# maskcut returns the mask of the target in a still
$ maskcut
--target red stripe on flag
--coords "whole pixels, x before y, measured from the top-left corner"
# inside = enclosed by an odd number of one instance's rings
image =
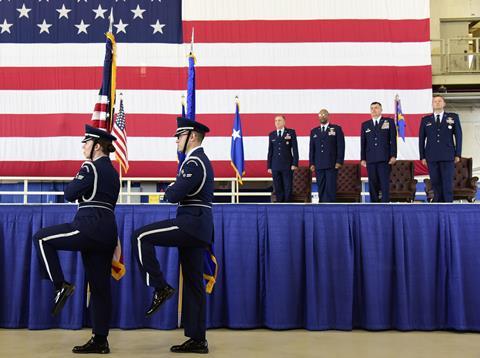
[[[271,67],[196,67],[196,89],[201,90],[226,89],[389,89],[405,90],[424,89],[431,87],[431,66],[317,66],[293,67],[289,66]],[[96,89],[101,78],[101,67],[82,67],[24,68],[11,67],[3,68],[0,83],[0,90],[39,90],[72,89]],[[187,79],[187,69],[178,67],[147,67],[148,77],[144,68],[136,67],[117,67],[117,88],[135,90],[157,89],[162,90],[184,90]],[[107,104],[96,103],[95,111],[107,112]]]
[[[252,20],[238,21],[234,20],[216,21],[183,21],[184,43],[191,43],[192,28],[195,28],[195,43],[237,43],[260,42],[276,43],[295,42],[425,42],[430,40],[430,28],[429,19],[396,20],[376,19],[328,19],[324,20]]]
[[[68,176],[68,172],[73,179],[83,161],[60,161],[38,162],[33,161],[29,162],[8,161],[0,162],[0,173],[15,173],[16,176],[30,176],[34,177],[51,176]],[[128,173],[125,177],[168,177],[175,178],[178,167],[177,161],[130,161],[130,167]],[[246,177],[270,177],[267,171],[266,164],[266,160],[262,161],[245,161],[246,167]],[[214,161],[212,164],[216,178],[229,177],[233,177],[234,173],[230,161]],[[415,163],[415,175],[426,175],[428,172],[421,162],[416,160]],[[308,166],[308,160],[301,160],[299,166]],[[366,176],[366,172],[362,171],[362,176]],[[345,161],[348,162],[355,163],[355,161]]]

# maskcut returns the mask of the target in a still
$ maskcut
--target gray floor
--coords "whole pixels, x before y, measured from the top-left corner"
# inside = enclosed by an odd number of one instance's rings
[[[315,332],[300,330],[282,331],[258,330],[233,330],[220,329],[207,331],[210,348],[210,357],[283,357],[374,358],[417,357],[448,358],[457,357],[461,358],[480,357],[480,335],[473,333],[434,332],[410,332],[404,333],[395,331],[379,332],[356,331],[350,332],[329,331]],[[85,343],[89,339],[90,331],[53,330],[31,331],[22,329],[18,330],[0,329],[0,357],[54,357],[79,356],[70,353],[72,346]],[[141,329],[143,330],[113,330],[109,338],[112,354],[116,357],[130,357],[134,358],[151,357],[171,357],[169,350],[170,345],[180,343],[184,340],[183,330],[165,331]]]

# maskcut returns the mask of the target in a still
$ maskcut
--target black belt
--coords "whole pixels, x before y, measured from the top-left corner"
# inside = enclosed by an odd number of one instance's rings
[[[89,201],[87,202],[81,202],[78,204],[79,208],[96,208],[107,209],[113,211],[114,207],[114,205],[109,203],[96,201]]]
[[[207,202],[200,200],[193,199],[189,200],[188,199],[186,200],[182,200],[179,204],[180,207],[188,207],[192,206],[212,208],[212,204],[211,202]]]

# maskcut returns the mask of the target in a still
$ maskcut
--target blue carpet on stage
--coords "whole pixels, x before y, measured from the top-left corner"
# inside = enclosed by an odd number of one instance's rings
[[[213,293],[208,299],[208,326],[239,328],[268,327],[274,329],[304,328],[313,330],[362,328],[367,329],[431,330],[435,329],[480,330],[480,205],[457,205],[410,204],[396,205],[253,205],[218,205],[214,206],[216,255],[220,265],[218,280]],[[50,316],[53,291],[50,282],[40,279],[37,258],[32,245],[32,235],[42,227],[71,221],[77,207],[66,205],[35,205],[21,206],[9,205],[0,207],[0,327],[41,329],[56,327],[78,329],[88,324],[82,263],[78,253],[62,252],[61,259],[67,279],[76,284],[77,290],[57,319]],[[177,326],[177,297],[173,298],[152,318],[144,318],[144,312],[151,298],[151,289],[145,287],[132,254],[130,239],[133,230],[151,222],[174,217],[176,207],[164,205],[133,206],[124,204],[115,209],[128,273],[120,282],[112,282],[114,298],[112,326],[127,329],[145,327],[172,329]],[[158,257],[171,285],[178,286],[178,250],[158,248]]]

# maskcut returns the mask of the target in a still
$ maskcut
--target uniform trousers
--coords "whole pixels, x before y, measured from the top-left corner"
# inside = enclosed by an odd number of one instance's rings
[[[170,219],[151,224],[136,230],[132,238],[132,245],[138,261],[140,269],[147,285],[160,289],[168,285],[155,254],[155,246],[178,247],[180,262],[182,266],[183,282],[182,321],[186,336],[200,341],[205,339],[206,323],[206,295],[203,276],[204,264],[204,257],[207,244],[183,231],[178,226],[175,219]]]
[[[325,169],[315,169],[316,175],[316,179],[318,191],[319,202],[335,202],[336,200],[337,176],[338,170],[334,168],[329,168]]]
[[[381,202],[388,203],[390,200],[389,190],[390,184],[390,174],[391,168],[388,162],[381,162],[369,163],[367,162],[368,179],[370,199],[370,202],[380,202],[380,190],[381,192]]]
[[[36,247],[40,263],[43,268],[43,277],[50,279],[57,288],[65,281],[58,255],[58,250],[69,251],[80,251],[81,253],[87,280],[89,284],[91,294],[90,305],[90,310],[92,326],[92,330],[94,334],[107,336],[109,331],[110,318],[111,312],[111,284],[110,280],[111,270],[111,264],[116,241],[106,242],[95,240],[83,234],[69,223],[66,223],[40,229],[34,236],[34,243]]]
[[[276,201],[279,202],[290,202],[291,198],[292,187],[293,173],[291,169],[286,170],[272,170],[272,177],[275,191]]]
[[[427,161],[428,169],[434,194],[433,202],[453,202],[453,183],[455,167],[454,161]]]

